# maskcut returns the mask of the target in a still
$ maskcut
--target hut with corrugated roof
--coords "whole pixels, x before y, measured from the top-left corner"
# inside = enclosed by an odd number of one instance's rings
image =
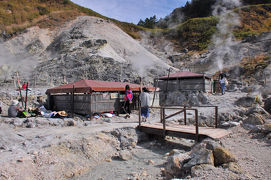
[[[204,74],[195,73],[187,71],[183,71],[185,72],[179,72],[171,74],[168,76],[164,76],[159,78],[159,88],[163,91],[177,91],[175,90],[184,91],[197,91],[210,92],[212,91],[212,87],[211,78],[207,76]]]
[[[183,71],[185,72],[179,72],[170,74],[166,76],[160,77],[158,80],[158,85],[161,91],[160,92],[160,105],[182,105],[186,103],[187,103],[189,94],[199,94],[199,92],[212,92],[212,79],[204,74],[195,73],[187,71]]]
[[[132,106],[131,104],[132,109],[138,109],[138,99],[140,91],[140,85],[138,84],[119,82],[104,81],[88,80],[81,80],[76,82],[68,84],[53,88],[47,90],[46,93],[48,97],[48,101],[49,109],[58,111],[61,110],[65,110],[65,111],[84,115],[89,114],[90,116],[94,113],[111,112],[121,113],[123,110],[122,106],[123,108],[125,90],[125,86],[129,85],[132,91],[134,96]],[[153,90],[153,87],[149,87],[149,89]]]

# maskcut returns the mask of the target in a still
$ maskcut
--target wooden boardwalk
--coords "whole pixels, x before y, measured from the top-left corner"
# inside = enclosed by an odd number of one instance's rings
[[[161,123],[156,123],[152,124],[142,123],[140,127],[139,127],[141,131],[142,131],[149,134],[154,134],[164,136],[170,136],[187,138],[192,139],[201,140],[207,137],[209,137],[213,139],[218,139],[228,135],[230,132],[226,130],[217,128],[205,127],[199,127],[198,136],[198,138],[196,134],[196,128],[195,126],[191,126],[174,124],[166,124],[165,131],[163,129],[163,124]]]

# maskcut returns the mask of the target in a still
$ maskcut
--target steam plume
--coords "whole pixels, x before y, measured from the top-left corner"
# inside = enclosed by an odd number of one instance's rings
[[[213,15],[215,16],[219,16],[219,22],[217,25],[218,32],[213,36],[212,40],[214,44],[215,50],[215,59],[216,67],[218,67],[220,71],[221,70],[222,70],[226,60],[234,60],[235,58],[234,56],[235,54],[232,48],[236,43],[233,40],[233,34],[232,34],[234,27],[240,25],[239,15],[232,11],[232,9],[240,6],[241,2],[238,0],[220,0],[222,1],[217,1],[213,8]]]

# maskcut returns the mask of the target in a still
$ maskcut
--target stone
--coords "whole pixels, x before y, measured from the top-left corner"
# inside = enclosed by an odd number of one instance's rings
[[[241,126],[239,125],[243,122],[229,122],[229,125],[232,127],[237,126]]]
[[[141,176],[146,177],[148,175],[147,172],[148,171],[143,171],[141,174]]]
[[[48,119],[42,118],[37,118],[36,120],[36,124],[38,127],[43,126],[48,126],[49,124],[49,123]]]
[[[104,161],[108,162],[112,162],[112,160],[113,159],[109,158]]]
[[[214,164],[215,166],[219,166],[226,163],[232,162],[236,162],[236,160],[234,156],[226,149],[222,147],[219,147],[215,148],[213,152],[214,158]]]
[[[64,125],[64,121],[62,119],[58,118],[50,118],[49,120],[49,124],[53,126],[63,126]]]
[[[213,151],[215,149],[219,147],[222,147],[222,144],[220,142],[210,139],[205,139],[205,141],[204,139],[202,143],[205,143],[206,144],[206,148]]]
[[[131,159],[132,159],[132,155],[130,151],[126,150],[122,150],[119,154],[119,158],[122,160],[127,161]]]
[[[64,122],[65,126],[76,126],[76,121],[75,121],[72,119],[64,119]]]
[[[237,106],[250,107],[255,103],[255,98],[250,96],[246,96],[248,97],[242,97],[238,99],[235,103]]]
[[[271,131],[271,123],[269,124],[264,124],[264,127],[263,128],[266,133],[270,133]]]
[[[248,116],[254,113],[257,113],[263,115],[269,116],[269,113],[263,108],[259,105],[258,104],[248,109],[245,113],[246,116]]]
[[[152,160],[148,160],[148,165],[154,165],[154,161]]]
[[[271,98],[268,98],[264,100],[264,108],[267,112],[271,114]]]
[[[14,126],[18,127],[22,127],[25,119],[21,118],[15,118],[13,122]]]
[[[199,101],[203,104],[207,104],[208,103],[208,99],[207,98],[203,93],[199,93],[198,96]]]
[[[27,122],[25,125],[26,128],[32,128],[36,127],[36,124],[32,122]]]
[[[244,124],[259,125],[263,125],[265,121],[263,116],[257,113],[254,113],[250,115],[249,114],[248,118],[244,119],[243,122]]]
[[[188,161],[189,161],[190,157],[190,153],[180,153],[182,154],[173,155],[168,157],[165,169],[165,171],[164,171],[167,177],[172,177],[177,176],[180,172],[181,174],[181,170],[184,164]]]
[[[184,167],[189,169],[194,166],[196,165],[205,164],[209,164],[214,166],[214,156],[212,151],[204,148],[203,148],[198,151],[190,155],[191,157],[191,158],[185,165],[184,163]]]

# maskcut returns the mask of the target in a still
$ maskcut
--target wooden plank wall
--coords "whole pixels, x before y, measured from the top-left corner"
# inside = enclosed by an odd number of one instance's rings
[[[107,112],[114,111],[120,112],[124,102],[124,94],[114,93],[95,93],[91,94],[75,94],[74,97],[74,113],[81,114],[86,114]],[[68,112],[72,112],[72,94],[62,94],[60,95],[51,95],[50,98],[50,104],[53,104],[52,105],[51,109],[54,110],[59,111],[64,110]],[[137,109],[138,109],[139,105],[138,104],[138,98],[139,94],[138,93],[134,93],[133,105],[132,103],[131,108],[132,110]],[[155,97],[158,98],[158,96]]]
[[[79,94],[81,95],[75,94],[74,99],[74,112],[80,114],[88,114],[90,111],[90,100],[91,98],[89,94]],[[66,95],[53,95],[52,97],[54,106],[56,106],[52,109],[57,111],[64,110],[68,112],[71,112],[72,110],[72,94],[68,94]]]
[[[158,84],[159,88],[163,91],[167,91],[166,90],[167,83],[168,83],[168,87],[167,90],[170,91],[177,91],[175,90],[184,91],[198,91],[211,92],[211,81],[206,79],[200,78],[191,78],[187,79],[184,79],[170,80],[167,82],[167,80],[159,81]]]

